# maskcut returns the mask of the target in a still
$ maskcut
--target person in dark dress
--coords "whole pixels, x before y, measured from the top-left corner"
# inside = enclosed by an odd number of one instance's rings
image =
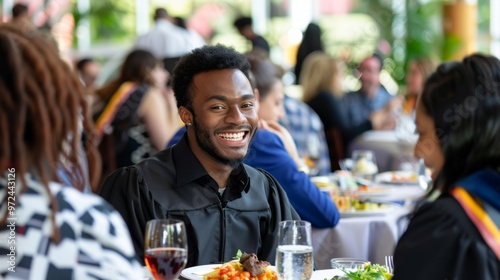
[[[414,214],[406,231],[398,242],[394,256],[394,279],[410,280],[415,279],[500,279],[500,144],[500,62],[497,58],[480,54],[465,57],[461,62],[451,62],[440,65],[427,81],[422,94],[417,102],[416,121],[419,138],[415,148],[415,156],[423,158],[426,166],[432,170],[433,185],[430,194],[437,192],[441,194],[434,201],[423,204]]]
[[[110,202],[122,215],[130,231],[136,252],[142,258],[144,254],[144,232],[147,221],[153,219],[172,218],[184,221],[187,229],[188,245],[188,267],[198,265],[230,261],[239,250],[257,255],[259,259],[275,263],[277,232],[280,221],[300,219],[278,182],[267,172],[253,168],[243,163],[251,141],[255,135],[258,120],[256,99],[249,78],[250,66],[245,56],[225,46],[217,45],[196,49],[179,61],[173,73],[173,87],[181,119],[185,123],[187,131],[179,143],[158,153],[136,165],[119,169],[108,177],[104,183],[100,195]]]
[[[294,69],[294,73],[296,78],[294,83],[298,84],[300,83],[299,79],[302,68],[304,61],[308,55],[314,52],[319,51],[324,51],[323,44],[321,38],[321,28],[316,23],[310,22],[307,27],[303,34],[303,38],[299,46],[296,57],[296,63]]]

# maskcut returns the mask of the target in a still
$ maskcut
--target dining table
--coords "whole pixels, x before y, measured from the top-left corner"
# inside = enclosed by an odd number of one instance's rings
[[[312,238],[315,266],[318,269],[331,269],[330,259],[335,258],[357,258],[366,260],[374,263],[383,264],[385,260],[385,256],[393,255],[394,250],[398,240],[405,230],[409,220],[408,218],[425,192],[421,187],[416,184],[394,184],[386,186],[392,190],[383,196],[372,197],[378,201],[390,203],[391,206],[390,211],[370,211],[355,213],[341,212],[341,217],[338,224],[332,228],[312,228]]]
[[[351,141],[351,142],[347,148],[347,157],[350,157],[355,150],[370,150],[374,152],[379,172],[398,170],[401,168],[401,164],[413,156],[413,152],[418,136],[410,133],[397,130],[380,131],[378,130],[371,130],[363,133]]]

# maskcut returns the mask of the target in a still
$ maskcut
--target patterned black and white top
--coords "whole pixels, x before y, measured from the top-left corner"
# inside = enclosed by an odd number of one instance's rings
[[[127,228],[120,214],[101,198],[95,195],[84,194],[71,187],[65,187],[60,184],[51,182],[49,186],[58,203],[58,211],[56,215],[56,222],[60,229],[61,239],[60,243],[56,244],[51,241],[52,229],[51,211],[47,192],[43,185],[31,176],[26,175],[27,191],[21,195],[15,194],[15,200],[9,199],[11,208],[7,210],[5,195],[12,196],[8,187],[12,187],[12,183],[8,184],[6,177],[0,177],[0,216],[8,215],[7,225],[0,228],[0,278],[13,279],[143,279],[142,269],[137,260]],[[20,180],[15,180],[15,191],[20,191]]]

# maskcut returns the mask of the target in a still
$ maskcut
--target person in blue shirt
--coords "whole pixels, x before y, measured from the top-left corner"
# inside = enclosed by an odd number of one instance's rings
[[[315,166],[310,166],[310,175],[329,175],[332,171],[328,147],[325,136],[323,123],[317,113],[305,103],[295,98],[285,95],[284,100],[285,115],[278,121],[293,135],[294,142],[298,150],[299,155],[303,157],[307,156],[316,162],[310,162]]]
[[[359,68],[361,87],[358,91],[347,93],[343,98],[344,105],[346,106],[348,117],[352,126],[358,125],[370,119],[371,114],[382,109],[391,110],[401,105],[401,100],[400,100],[389,93],[380,83],[380,74],[383,64],[381,57],[377,54],[373,54],[362,61]],[[385,127],[385,129],[393,129],[396,124],[394,119],[391,126]]]
[[[328,194],[316,187],[307,174],[301,170],[300,160],[297,151],[290,134],[285,128],[278,124],[277,120],[284,114],[283,107],[284,94],[278,70],[268,59],[249,57],[256,84],[255,94],[259,103],[258,113],[259,117],[259,127],[243,162],[253,167],[264,169],[274,176],[286,192],[290,202],[302,219],[311,222],[312,227],[321,228],[333,227],[338,223],[340,216],[338,209]],[[168,146],[176,145],[186,130],[183,126],[169,142]]]

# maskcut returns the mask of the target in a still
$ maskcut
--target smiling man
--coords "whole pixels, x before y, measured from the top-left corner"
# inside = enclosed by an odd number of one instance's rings
[[[144,253],[144,230],[148,219],[171,218],[182,220],[186,224],[188,239],[188,266],[225,262],[231,260],[238,250],[250,253],[256,253],[259,259],[274,263],[277,231],[280,220],[301,219],[290,205],[285,193],[273,177],[264,171],[255,169],[242,163],[257,128],[256,100],[249,79],[249,64],[245,56],[223,45],[200,47],[181,59],[173,72],[173,86],[181,119],[186,125],[187,131],[179,143],[138,164],[117,170],[105,180],[100,194],[113,205],[122,215],[129,228],[137,254],[142,262]]]

